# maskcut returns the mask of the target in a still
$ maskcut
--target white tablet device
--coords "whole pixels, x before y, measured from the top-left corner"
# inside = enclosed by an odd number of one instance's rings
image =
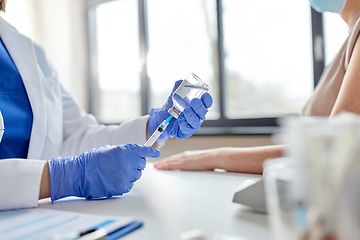
[[[264,180],[262,179],[258,181],[250,180],[244,181],[240,186],[240,188],[236,192],[233,199],[233,202],[242,204],[247,206],[251,208],[255,211],[263,213],[266,213],[266,198],[264,184]],[[286,168],[291,167],[291,162],[289,158],[280,158],[278,159],[271,160],[264,164],[265,167],[263,172],[263,176],[266,175],[267,169],[276,168]]]
[[[240,186],[239,190],[235,193],[233,200],[233,202],[239,203],[250,207],[254,210],[258,212],[266,213],[266,205],[264,187],[264,183],[262,178],[261,180],[256,182],[252,180],[247,180],[243,182]]]

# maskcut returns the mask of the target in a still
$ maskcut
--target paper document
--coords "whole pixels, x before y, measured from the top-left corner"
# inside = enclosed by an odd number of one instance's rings
[[[103,230],[105,229],[108,236],[106,239],[115,239],[141,226],[143,224],[129,217],[120,217],[85,214],[70,212],[37,208],[33,209],[26,209],[6,211],[0,211],[0,239],[17,239],[21,240],[34,239],[72,239],[76,238],[71,236],[77,233],[81,233],[83,234],[100,229]]]

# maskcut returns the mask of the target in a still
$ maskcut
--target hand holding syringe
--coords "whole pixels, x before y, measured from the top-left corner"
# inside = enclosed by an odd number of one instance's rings
[[[190,73],[186,79],[181,82],[181,83],[171,95],[171,101],[168,101],[164,109],[168,109],[168,111],[171,115],[165,120],[159,124],[160,123],[155,124],[153,123],[159,122],[158,115],[162,110],[153,115],[150,112],[149,125],[149,133],[153,132],[151,136],[145,144],[145,146],[152,146],[166,129],[173,117],[174,118],[178,119],[179,115],[184,111],[185,108],[193,107],[195,114],[185,114],[185,119],[188,123],[184,130],[185,131],[181,131],[181,126],[179,126],[180,130],[175,134],[176,137],[182,139],[190,136],[196,132],[205,118],[205,114],[207,113],[208,109],[212,104],[212,100],[211,95],[207,93],[209,89],[209,86],[193,73]],[[192,100],[198,98],[202,103],[196,106],[192,107]],[[202,95],[207,92],[206,96]],[[171,106],[167,104],[172,104]]]

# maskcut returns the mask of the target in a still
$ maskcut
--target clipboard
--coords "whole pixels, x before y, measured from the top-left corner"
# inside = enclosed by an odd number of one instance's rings
[[[0,239],[19,239],[24,240],[28,239],[47,240],[62,240],[77,239],[82,240],[107,239],[111,240],[119,238],[139,228],[144,224],[140,221],[135,220],[131,217],[113,216],[106,216],[91,214],[87,214],[47,209],[34,208],[36,209],[27,209],[0,211]]]

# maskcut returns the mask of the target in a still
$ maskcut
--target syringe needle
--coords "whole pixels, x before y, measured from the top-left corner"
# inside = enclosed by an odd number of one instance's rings
[[[144,145],[147,146],[152,146],[156,141],[162,133],[165,130],[173,116],[171,114],[167,119],[163,121],[150,137]]]

